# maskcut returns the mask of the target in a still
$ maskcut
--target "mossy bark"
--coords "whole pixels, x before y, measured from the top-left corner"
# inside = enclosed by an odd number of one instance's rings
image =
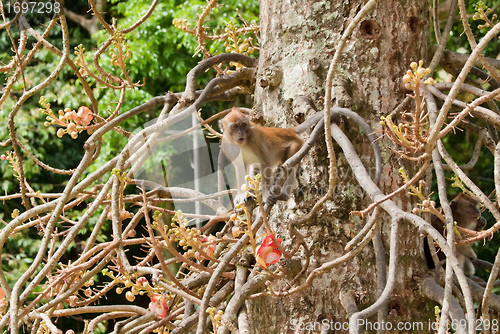
[[[262,0],[260,4],[260,64],[255,99],[256,119],[264,120],[274,126],[291,127],[309,117],[293,109],[294,99],[302,95],[309,97],[317,110],[323,110],[326,75],[338,41],[348,25],[366,1],[362,0],[340,1],[278,1]],[[379,2],[355,30],[341,56],[334,80],[333,105],[349,108],[361,115],[376,132],[380,130],[380,117],[391,114],[406,95],[401,79],[412,61],[422,60],[428,66],[429,50],[429,6],[427,0],[407,1],[385,0]],[[377,273],[373,249],[371,245],[352,260],[315,279],[310,287],[296,294],[284,298],[262,297],[246,302],[256,333],[277,333],[308,332],[304,326],[322,323],[333,332],[347,332],[344,325],[348,322],[347,309],[341,303],[341,294],[352,297],[359,311],[374,303],[380,293],[377,289]],[[354,177],[339,147],[335,145],[337,160],[337,186],[334,196],[326,202],[316,218],[299,228],[311,248],[311,268],[344,255],[344,246],[367,222],[349,212],[364,209],[369,201]],[[397,284],[387,305],[387,320],[395,327],[399,322],[434,322],[434,311],[429,302],[418,294],[415,279],[424,271],[421,250],[421,241],[415,228],[402,223],[399,236]],[[287,247],[293,242],[285,227],[288,221],[308,212],[326,190],[328,185],[328,164],[326,148],[323,137],[302,162],[298,180],[298,191],[288,203],[282,202],[272,210],[270,221],[276,226]],[[388,194],[403,183],[398,171],[403,166],[410,175],[417,167],[405,164],[387,147],[390,143],[382,138],[380,142],[383,155],[383,176],[379,187]],[[373,171],[374,159],[370,144],[361,128],[350,120],[342,120],[341,127],[356,147],[366,167]],[[387,257],[389,247],[388,234],[391,222],[382,214],[382,238]],[[410,208],[413,200],[404,193],[397,200],[405,210]],[[274,289],[288,288],[284,280],[275,284]],[[374,315],[366,321],[376,322],[378,316]]]

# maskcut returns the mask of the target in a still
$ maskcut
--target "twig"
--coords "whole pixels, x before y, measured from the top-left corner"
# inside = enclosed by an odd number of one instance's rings
[[[431,73],[435,71],[437,67],[443,56],[447,41],[449,37],[455,18],[457,6],[458,5],[457,0],[452,0],[450,5],[450,9],[446,24],[442,34],[440,34],[439,23],[439,17],[437,13],[437,1],[433,1],[434,17],[433,16],[434,27],[436,35],[442,35],[437,39],[439,42],[437,48],[434,54],[429,66]]]
[[[460,16],[461,22],[470,45],[472,49],[476,49],[478,45],[475,40],[475,38],[471,28],[469,24],[467,15],[466,6],[464,0],[459,0]],[[484,68],[486,68],[488,71],[497,81],[500,80],[500,77],[496,70],[487,62],[484,59],[483,55],[479,55],[479,60]],[[481,41],[480,45],[483,42]]]
[[[474,63],[479,57],[481,52],[486,46],[500,31],[500,24],[497,24],[492,28],[474,49],[461,71],[460,75],[457,78],[451,90],[439,112],[435,127],[431,128],[428,138],[429,152],[431,149],[435,142],[440,136],[441,129],[446,119],[453,102],[456,97],[461,86],[464,82],[470,70]]]
[[[349,323],[350,333],[358,333],[360,332],[358,324],[359,319],[366,318],[374,313],[387,302],[391,295],[396,281],[396,271],[398,254],[397,253],[397,247],[399,239],[398,236],[398,229],[400,222],[401,224],[402,217],[399,219],[394,219],[391,225],[389,263],[388,279],[386,284],[384,290],[375,303],[369,307],[352,315],[349,319]]]
[[[64,16],[60,16],[62,30],[64,50],[64,54],[55,70],[41,83],[22,95],[16,103],[9,115],[8,125],[10,137],[13,139],[12,144],[15,152],[16,160],[20,167],[20,175],[21,192],[23,196],[24,205],[28,210],[29,206],[25,197],[26,191],[25,184],[24,169],[22,166],[22,160],[16,140],[16,133],[14,119],[17,113],[20,109],[23,103],[30,97],[47,86],[54,81],[62,70],[70,51],[69,50],[69,34]],[[24,301],[18,299],[20,290],[29,277],[31,277],[41,263],[43,253],[39,252],[27,271],[23,274],[13,287],[9,308],[10,318],[10,327],[11,333],[17,333],[19,329],[17,312],[18,308],[18,303]],[[51,231],[55,223],[57,218],[61,212],[63,200],[61,200],[58,209],[56,209],[52,218],[48,223],[47,230]],[[50,238],[50,232],[44,236],[40,245],[40,249],[46,249]],[[72,186],[76,185],[77,179],[72,178],[73,182],[67,183]],[[28,287],[25,291],[31,292]],[[61,199],[68,196],[65,194]],[[34,288],[34,284],[30,286]]]
[[[366,3],[356,15],[344,32],[341,38],[335,48],[335,53],[331,62],[329,68],[325,82],[325,108],[324,106],[325,120],[324,126],[325,132],[325,138],[329,159],[329,187],[327,192],[312,208],[309,215],[313,215],[333,194],[336,183],[336,161],[332,138],[330,137],[331,127],[330,111],[331,107],[333,77],[337,69],[337,64],[348,39],[363,17],[365,17],[378,1],[379,0],[371,0]]]

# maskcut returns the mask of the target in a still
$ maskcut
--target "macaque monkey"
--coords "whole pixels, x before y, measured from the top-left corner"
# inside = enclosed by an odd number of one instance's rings
[[[486,221],[484,217],[482,217],[478,207],[478,201],[470,196],[461,193],[450,202],[450,206],[453,214],[453,219],[456,223],[457,226],[475,231],[480,231],[484,228]],[[477,259],[477,257],[470,244],[465,245],[456,246],[456,256],[462,269],[467,276],[472,276],[475,272],[475,268],[472,262]],[[444,230],[445,224],[437,217],[433,215],[431,218],[431,223],[433,227],[446,237],[445,228]],[[442,261],[444,258],[444,254],[438,250],[438,256]],[[426,256],[429,261],[430,256],[430,251]],[[424,242],[424,249],[427,243],[428,242]],[[429,251],[428,248],[423,251]],[[433,264],[430,268],[434,268]]]
[[[324,112],[320,111],[310,117],[303,123],[293,128],[280,128],[264,127],[250,121],[249,116],[244,115],[238,108],[234,107],[222,120],[223,136],[221,142],[222,151],[235,167],[238,187],[244,184],[245,175],[255,176],[257,172],[261,174],[261,182],[264,201],[269,204],[274,204],[276,200],[287,200],[290,195],[293,182],[296,174],[297,165],[290,171],[285,171],[287,175],[280,194],[276,194],[274,189],[270,189],[274,168],[281,165],[288,159],[298,152],[303,144],[303,140],[297,135],[308,129],[322,119]],[[337,123],[340,115],[353,119],[362,127],[371,141],[376,159],[376,180],[378,180],[381,169],[381,155],[378,145],[370,127],[357,113],[345,108],[331,108],[331,119]],[[237,204],[245,200],[245,194],[240,192],[233,201]],[[240,160],[237,159],[241,152]]]
[[[238,108],[233,107],[232,111],[222,119],[223,132],[222,143],[222,149],[224,153],[233,163],[235,167],[238,187],[243,186],[245,174],[249,174],[253,178],[257,173],[261,173],[261,181],[263,197],[266,202],[270,194],[270,185],[274,169],[296,153],[303,146],[303,140],[298,136],[298,132],[293,128],[278,128],[264,127],[251,122],[248,116],[244,115]],[[297,168],[295,166],[286,179],[285,183],[280,194],[273,194],[276,200],[287,200],[290,194],[289,189],[294,179]],[[241,202],[245,199],[243,194],[239,193],[235,199],[235,203]],[[242,157],[243,161],[235,161],[240,152]]]

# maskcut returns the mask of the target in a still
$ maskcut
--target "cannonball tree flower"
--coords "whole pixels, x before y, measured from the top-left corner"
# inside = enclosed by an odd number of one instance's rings
[[[88,107],[84,106],[80,106],[77,112],[73,112],[72,117],[74,121],[78,124],[84,125],[88,125],[92,120],[93,119],[92,112]]]
[[[4,290],[0,287],[0,315],[6,314],[5,313],[7,306],[7,301],[5,297],[6,297]]]
[[[270,265],[278,262],[282,255],[281,251],[279,250],[277,245],[274,243],[272,235],[267,235],[264,239],[261,245],[258,246],[256,250],[256,261],[262,268],[266,268]],[[276,239],[279,244],[282,242],[282,238]]]
[[[168,310],[168,306],[166,302],[163,300],[161,295],[157,294],[153,294],[150,298],[151,298],[151,301],[149,305],[149,309],[157,315],[159,317],[164,319],[167,314]]]
[[[216,237],[212,235],[209,236],[204,238],[203,239],[202,241],[209,244],[204,247],[204,251],[210,256],[212,257],[214,256],[214,252],[216,248],[216,246],[214,243]]]

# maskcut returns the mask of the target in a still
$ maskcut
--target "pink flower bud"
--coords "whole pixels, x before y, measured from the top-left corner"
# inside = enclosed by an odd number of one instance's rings
[[[130,302],[133,302],[135,300],[135,296],[133,292],[129,291],[125,294],[126,299]]]
[[[148,282],[146,278],[144,277],[140,277],[137,279],[137,283],[141,286],[143,287],[148,285]]]
[[[76,124],[72,123],[69,123],[67,126],[67,130],[69,133],[74,132],[78,129],[77,128]]]
[[[233,237],[237,238],[239,236],[241,231],[240,231],[239,227],[235,226],[234,225],[231,231],[233,236]]]
[[[213,257],[216,246],[213,242],[215,241],[216,237],[212,235],[211,236],[205,237],[202,240],[203,243],[210,243],[202,248],[209,256]]]

